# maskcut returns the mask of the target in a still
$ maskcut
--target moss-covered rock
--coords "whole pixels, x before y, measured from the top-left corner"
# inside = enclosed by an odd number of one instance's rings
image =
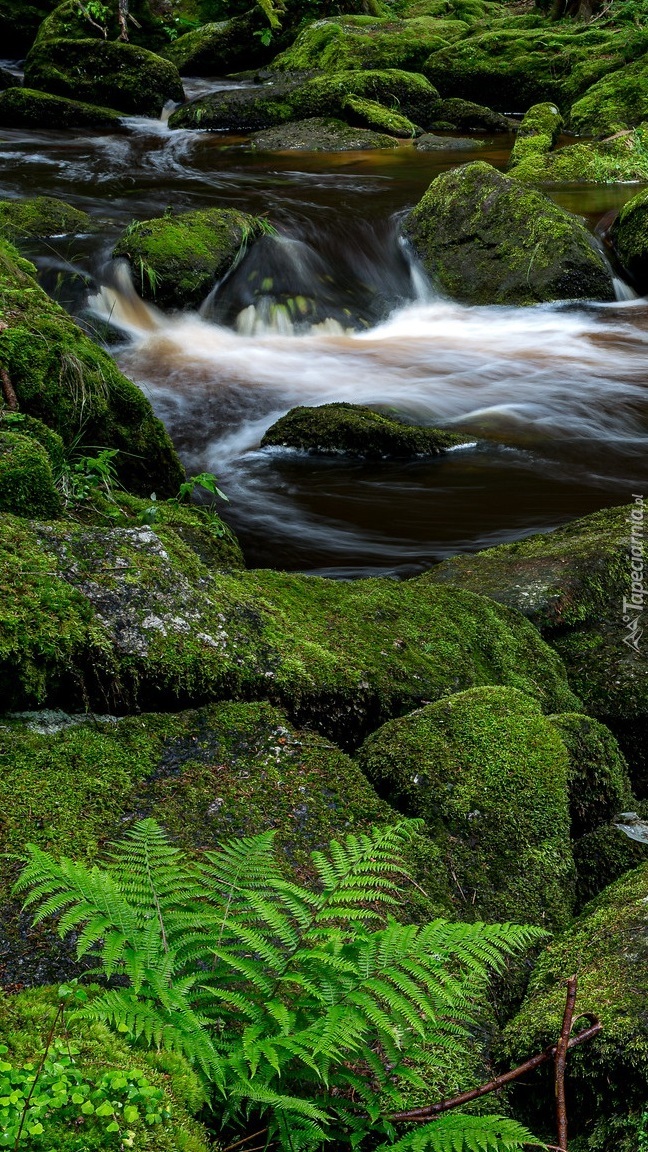
[[[26,517],[54,517],[62,510],[61,498],[55,486],[50,459],[43,447],[32,438],[13,431],[0,431],[0,512]]]
[[[347,455],[363,459],[408,458],[439,455],[446,450],[465,441],[465,437],[444,430],[409,424],[393,415],[377,412],[368,407],[346,403],[334,403],[315,407],[298,407],[291,410],[268,429],[261,442],[262,447],[284,447],[300,449],[318,455]]]
[[[589,143],[579,142],[550,152],[541,137],[517,142],[511,159],[515,164],[510,174],[523,183],[533,185],[545,183],[589,182],[594,183],[609,183],[648,180],[648,123],[633,130],[618,134],[606,140]]]
[[[638,28],[619,36],[612,30],[583,26],[566,31],[551,25],[535,29],[506,29],[490,30],[432,54],[421,71],[447,95],[483,102],[500,112],[524,111],[537,102],[552,101],[564,109],[604,76],[635,60],[648,50],[648,31]]]
[[[443,99],[437,111],[437,118],[429,126],[434,129],[472,131],[489,133],[500,132],[511,132],[517,130],[519,124],[513,119],[482,105],[458,98]]]
[[[394,68],[418,73],[429,54],[467,35],[469,26],[460,20],[431,18],[424,16],[405,20],[379,19],[369,16],[341,16],[308,24],[299,34],[293,44],[273,60],[272,69],[293,72],[321,70],[328,73],[361,68],[373,69]]]
[[[168,121],[170,129],[203,129],[221,131],[257,131],[283,124],[297,117],[289,98],[291,93],[299,88],[300,84],[293,79],[278,78],[269,83],[236,89],[222,89],[204,97],[200,97],[184,104],[172,113]]]
[[[583,135],[597,135],[605,136],[631,128],[648,119],[648,58],[644,57],[632,64],[613,72],[590,87],[572,107],[569,116],[569,125],[572,130]]]
[[[619,820],[611,822],[585,834],[573,843],[572,849],[577,873],[576,896],[576,910],[580,911],[591,900],[597,896],[607,887],[630,871],[648,860],[648,843],[631,838],[623,829],[624,821],[634,815],[634,809],[643,805],[633,804],[633,811],[628,813],[618,812]]]
[[[416,142],[416,149],[423,151],[441,151],[445,150],[468,151],[474,151],[486,146],[486,142],[467,137],[440,136],[430,133],[423,133]]]
[[[452,298],[474,304],[524,304],[561,299],[613,300],[614,296],[610,272],[582,222],[538,192],[527,189],[483,162],[474,162],[437,176],[417,206],[405,218],[404,229],[430,277]]]
[[[44,196],[23,200],[0,200],[0,233],[12,240],[39,238],[49,238],[59,235],[71,235],[96,231],[96,224],[87,213],[73,207],[58,199]]]
[[[510,166],[513,167],[529,156],[544,156],[550,151],[557,141],[562,125],[562,118],[556,106],[548,102],[533,105],[525,115],[519,128],[510,159]]]
[[[591,717],[574,713],[567,713],[550,718],[558,730],[569,754],[570,833],[575,840],[609,822],[616,815],[628,808],[634,802],[627,764],[615,738],[609,729]]]
[[[420,579],[476,590],[510,606],[516,607],[531,619],[566,662],[571,685],[584,701],[585,709],[613,729],[630,764],[634,786],[642,796],[646,794],[645,737],[648,712],[648,667],[640,645],[638,653],[632,646],[632,620],[641,619],[641,595],[637,606],[632,606],[632,562],[637,544],[632,538],[633,516],[643,515],[642,504],[604,510],[549,533],[530,537],[513,544],[500,546],[469,557],[455,557],[442,563]]]
[[[116,463],[121,480],[135,491],[150,494],[152,486],[161,496],[176,494],[184,473],[162,423],[154,417],[149,402],[140,390],[120,373],[111,358],[85,335],[70,318],[35,282],[33,266],[20,258],[7,242],[0,240],[0,317],[4,323],[0,335],[0,358],[10,377],[23,413],[38,418],[61,435],[66,446],[74,442],[81,453],[84,445],[101,445],[121,449]]]
[[[18,432],[22,435],[33,438],[44,448],[50,460],[53,475],[55,480],[59,478],[64,467],[66,457],[64,444],[61,436],[40,420],[22,413],[5,410],[0,412],[0,432]]]
[[[51,95],[31,89],[12,87],[0,93],[0,126],[11,128],[54,128],[58,129],[81,128],[105,129],[114,131],[120,127],[120,114],[115,111],[79,101]]]
[[[240,70],[254,68],[268,60],[271,54],[256,32],[262,32],[267,26],[267,21],[260,7],[255,7],[243,15],[227,20],[207,23],[178,37],[172,44],[164,49],[163,55],[177,67],[181,75],[189,76],[202,75],[224,75]]]
[[[460,692],[389,723],[368,738],[358,753],[359,764],[380,793],[387,796],[402,810],[425,819],[430,834],[438,845],[462,916],[528,922],[560,928],[569,921],[573,899],[574,870],[569,843],[568,786],[568,757],[562,738],[534,700],[511,688],[489,687]]]
[[[371,150],[379,148],[395,148],[400,142],[392,135],[355,127],[335,118],[313,117],[293,122],[253,134],[250,141],[254,149],[268,151],[278,151],[289,150],[330,152],[356,150]]]
[[[643,191],[626,203],[621,209],[611,228],[610,236],[618,259],[627,274],[636,285],[641,294],[648,292],[648,191]]]
[[[56,989],[44,987],[9,995],[0,993],[0,1034],[7,1049],[3,1059],[19,1068],[28,1062],[36,1069],[47,1045],[54,1060],[59,1052],[67,1057],[71,1055],[75,1065],[84,1078],[92,1082],[110,1071],[121,1071],[132,1076],[134,1071],[143,1073],[149,1086],[163,1091],[164,1107],[171,1115],[165,1122],[149,1126],[140,1113],[129,1122],[129,1146],[154,1152],[208,1152],[211,1143],[205,1130],[193,1117],[206,1103],[205,1093],[198,1076],[182,1056],[166,1052],[131,1047],[126,1040],[104,1025],[75,1020],[72,1012],[57,1024],[56,1015],[60,1005]],[[79,1121],[64,1120],[61,1112],[53,1109],[48,1114],[45,1139],[58,1152],[72,1152],[79,1147]],[[106,1121],[98,1121],[83,1115],[83,1152],[103,1152],[116,1147],[113,1133],[106,1132]]]
[[[25,62],[25,86],[59,96],[115,108],[123,113],[158,117],[168,100],[183,101],[184,94],[180,77],[175,66],[148,50],[122,42],[87,39],[44,39],[33,46]]]
[[[569,1086],[570,1146],[582,1152],[613,1148],[633,1152],[638,1146],[635,1127],[635,1143],[621,1143],[612,1135],[617,1120],[644,1109],[648,1087],[648,1018],[645,1011],[648,992],[648,863],[625,876],[590,904],[568,932],[548,946],[536,965],[523,1008],[505,1030],[501,1055],[504,1066],[514,1066],[558,1039],[565,1002],[565,980],[576,973],[579,980],[576,1012],[591,1012],[600,1018],[604,1028],[599,1037],[571,1051],[568,1066]],[[534,1091],[526,1086],[515,1093],[515,1108],[541,1133],[548,1130],[553,1104],[553,1077],[551,1068],[534,1073]],[[607,1127],[607,1139],[597,1142]]]
[[[471,593],[430,586],[415,580],[400,584],[384,578],[345,583],[268,571],[224,573],[209,568],[169,525],[102,528],[69,523],[35,525],[6,516],[0,526],[0,561],[7,602],[0,629],[0,683],[6,707],[62,706],[67,708],[122,711],[138,707],[179,707],[226,698],[265,698],[284,705],[297,723],[311,722],[349,747],[386,719],[449,693],[479,684],[505,683],[529,693],[549,711],[573,710],[578,703],[567,687],[560,660],[542,641],[533,627],[519,615]]]
[[[125,257],[129,261],[138,290],[144,298],[153,300],[161,306],[196,308],[213,286],[232,266],[244,248],[263,232],[265,224],[257,218],[238,210],[214,208],[158,217],[132,223],[114,247],[113,257]]]
[[[349,96],[344,103],[344,111],[348,120],[351,125],[376,131],[407,139],[416,136],[420,130],[408,118],[393,110],[387,108],[375,101],[353,96]]]
[[[76,0],[63,0],[46,17],[39,26],[35,42],[57,39],[88,39],[116,41],[121,32],[118,16],[118,7],[116,3],[102,6],[93,10]],[[130,43],[156,51],[168,42],[168,34],[163,21],[159,15],[154,15],[148,0],[129,0],[128,8],[130,15],[128,35]]]

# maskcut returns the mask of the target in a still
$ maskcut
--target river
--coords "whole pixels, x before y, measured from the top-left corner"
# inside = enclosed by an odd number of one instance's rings
[[[335,153],[255,153],[246,150],[242,138],[195,132],[170,132],[164,122],[130,118],[119,133],[1,131],[0,196],[15,197],[43,194],[57,196],[106,222],[99,236],[56,239],[27,246],[47,290],[108,345],[124,371],[141,386],[166,424],[189,471],[213,470],[231,502],[221,510],[240,536],[248,563],[339,576],[415,574],[446,556],[522,537],[646,492],[648,416],[646,369],[648,307],[619,284],[619,302],[609,305],[559,305],[530,308],[465,307],[439,298],[399,239],[398,219],[417,200],[438,172],[477,157],[504,168],[511,140],[499,136],[470,151],[417,152],[409,143],[389,151]],[[170,205],[174,211],[227,205],[267,215],[279,235],[262,239],[196,313],[165,315],[142,303],[110,254],[116,238],[131,219],[159,215]],[[365,463],[257,448],[264,430],[291,406],[340,400],[378,405],[424,423],[444,425],[465,434],[465,444],[433,461]],[[638,190],[637,185],[571,186],[554,193],[559,203],[586,216],[592,228]],[[297,294],[309,300],[311,326],[295,333],[271,300]],[[264,305],[250,303],[250,276],[274,283]],[[190,94],[215,87],[216,81],[188,81]]]

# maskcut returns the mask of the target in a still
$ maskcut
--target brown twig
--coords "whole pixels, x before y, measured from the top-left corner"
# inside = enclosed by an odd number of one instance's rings
[[[2,387],[2,391],[7,409],[12,412],[17,411],[19,406],[17,396],[10,378],[8,371],[4,368],[0,368],[0,379]]]
[[[388,1117],[391,1122],[426,1121],[442,1113],[460,1106],[489,1093],[496,1091],[546,1062],[555,1059],[557,1045],[552,1045],[514,1069],[495,1078],[487,1084],[434,1104],[393,1114]],[[570,1050],[599,1034],[603,1026],[595,1016],[587,1013],[577,1019],[586,1019],[591,1022],[589,1027],[569,1038],[567,1048]]]
[[[556,1046],[555,1059],[555,1088],[557,1137],[559,1147],[567,1152],[567,1119],[565,1089],[565,1071],[569,1040],[571,1032],[577,991],[577,977],[573,976],[567,980],[567,995],[560,1037]]]

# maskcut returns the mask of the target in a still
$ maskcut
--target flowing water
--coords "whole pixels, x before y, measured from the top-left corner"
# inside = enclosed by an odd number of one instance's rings
[[[463,307],[438,297],[399,239],[398,221],[438,172],[477,156],[503,168],[510,142],[502,136],[473,151],[416,152],[410,145],[375,153],[252,153],[238,137],[169,131],[164,122],[130,118],[119,133],[2,132],[0,196],[56,195],[106,221],[100,237],[62,238],[29,248],[48,291],[106,340],[124,371],[142,386],[165,423],[190,471],[213,470],[231,499],[224,513],[239,533],[249,563],[346,576],[374,573],[411,574],[457,551],[469,551],[545,529],[646,490],[648,306],[619,283],[617,304],[525,308]],[[268,216],[279,232],[258,242],[196,312],[166,316],[141,302],[124,269],[109,259],[115,239],[130,220],[160,214],[170,205],[176,210],[229,205]],[[342,400],[367,403],[421,422],[450,427],[466,436],[464,445],[433,461],[361,463],[258,448],[263,431],[291,406]],[[638,190],[634,185],[563,189],[555,198],[595,226]],[[218,82],[197,80],[187,84],[193,94],[213,88]]]

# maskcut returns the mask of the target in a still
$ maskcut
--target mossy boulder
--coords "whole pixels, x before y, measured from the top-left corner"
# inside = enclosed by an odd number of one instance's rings
[[[50,459],[44,448],[32,438],[13,431],[0,431],[0,512],[7,512],[26,517],[54,517],[61,511],[62,505],[61,497],[55,486]]]
[[[612,728],[630,764],[634,787],[645,796],[648,786],[645,763],[648,712],[648,668],[644,654],[632,647],[632,620],[641,619],[641,594],[633,606],[632,564],[638,544],[633,539],[633,524],[641,523],[642,507],[640,503],[604,510],[546,534],[537,535],[470,556],[448,559],[420,579],[472,589],[518,609],[530,618],[565,661],[571,685],[584,702],[586,710]]]
[[[6,515],[0,527],[0,557],[7,603],[0,631],[0,681],[6,708],[59,707],[118,711],[165,706],[175,708],[226,698],[265,698],[284,706],[295,723],[310,722],[346,746],[353,746],[380,723],[426,701],[479,684],[507,683],[538,699],[549,712],[572,710],[579,705],[567,686],[561,662],[523,617],[474,594],[426,585],[418,579],[399,584],[385,578],[346,583],[268,571],[227,573],[208,567],[168,524],[104,528],[73,523],[33,524]]]
[[[515,120],[480,104],[459,98],[443,99],[437,110],[437,119],[430,124],[430,128],[437,129],[484,132],[484,133],[511,132],[517,130],[518,124]]]
[[[513,688],[481,687],[457,693],[383,726],[366,740],[358,754],[359,765],[377,789],[403,811],[424,818],[430,834],[440,848],[450,884],[454,881],[455,899],[463,917],[535,923],[558,929],[568,924],[573,901],[574,870],[569,841],[568,787],[568,755],[559,734],[535,701]]]
[[[518,130],[510,159],[510,167],[514,166],[529,156],[543,156],[549,152],[557,141],[562,125],[562,118],[557,107],[549,102],[533,105],[525,115]]]
[[[416,142],[416,148],[421,151],[475,151],[486,146],[485,142],[467,137],[440,136],[430,133],[423,133]]]
[[[424,17],[401,20],[391,18],[379,19],[369,16],[341,16],[326,20],[319,20],[306,26],[299,34],[293,44],[272,62],[272,69],[294,72],[321,70],[327,72],[336,72],[361,68],[373,69],[394,68],[419,73],[424,62],[431,53],[465,36],[469,30],[468,25],[459,20]]]
[[[611,228],[610,235],[617,258],[627,274],[642,294],[648,292],[648,191],[643,191],[623,205]]]
[[[78,328],[62,308],[53,302],[37,284],[33,266],[20,258],[7,242],[0,240],[0,316],[4,322],[0,335],[0,358],[15,388],[21,412],[40,420],[59,433],[67,447],[74,442],[80,453],[84,445],[114,447],[121,451],[115,462],[122,482],[137,492],[149,495],[153,487],[161,496],[174,495],[185,475],[162,423],[154,417],[150,404],[142,392],[119,372],[113,360]]]
[[[612,885],[586,908],[570,930],[549,945],[536,964],[525,1001],[518,1015],[506,1027],[500,1053],[503,1067],[512,1067],[555,1041],[560,1034],[565,1001],[565,981],[575,973],[579,979],[576,1013],[592,1012],[604,1025],[600,1036],[570,1052],[568,1067],[569,1086],[570,1148],[584,1152],[613,1148],[633,1152],[637,1147],[637,1124],[634,1130],[635,1142],[621,1143],[622,1119],[628,1124],[630,1114],[644,1111],[648,1085],[648,1019],[645,1008],[648,989],[648,864],[644,864]],[[552,1069],[534,1072],[534,1091],[527,1086],[516,1091],[514,1101],[515,1112],[531,1123],[537,1133],[550,1135],[548,1119],[552,1114],[554,1095]]]
[[[567,748],[569,759],[570,833],[575,840],[609,822],[633,803],[633,794],[626,761],[612,732],[605,726],[593,718],[578,713],[565,713],[551,718]]]
[[[419,134],[420,130],[408,118],[393,110],[386,108],[378,102],[354,96],[350,96],[345,100],[343,108],[349,123],[354,126],[388,134],[402,138],[409,139]]]
[[[2,1059],[18,1068],[29,1062],[36,1069],[44,1051],[50,1045],[50,1058],[56,1060],[58,1052],[68,1057],[71,1051],[74,1064],[84,1079],[93,1082],[100,1079],[108,1070],[132,1076],[135,1070],[145,1076],[147,1084],[163,1093],[163,1106],[171,1115],[165,1122],[149,1126],[140,1113],[128,1123],[132,1133],[128,1138],[133,1147],[161,1152],[208,1152],[211,1142],[204,1128],[193,1118],[206,1104],[206,1095],[198,1075],[184,1058],[176,1053],[131,1047],[124,1037],[104,1025],[75,1019],[73,1011],[66,1013],[65,1020],[57,1022],[56,1017],[61,1003],[56,988],[43,987],[8,995],[0,992],[0,1034],[6,1049]],[[79,1120],[65,1120],[62,1112],[51,1109],[47,1119],[46,1142],[58,1152],[72,1152],[79,1147]],[[83,1115],[83,1152],[103,1152],[115,1147],[114,1134],[106,1131],[106,1121]]]
[[[613,72],[590,87],[572,107],[569,116],[569,127],[579,134],[605,136],[634,127],[648,119],[648,56]]]
[[[184,97],[181,79],[174,65],[146,49],[122,42],[87,39],[45,39],[35,44],[25,62],[25,86],[59,96],[114,108],[126,114],[158,117],[167,101],[182,101]]]
[[[610,183],[634,181],[648,181],[648,124],[643,124],[636,129],[618,134],[606,140],[588,143],[580,142],[551,151],[544,147],[545,142],[540,138],[523,140],[516,144],[512,158],[515,165],[509,173],[522,183],[533,185],[548,183]]]
[[[121,33],[117,4],[103,5],[103,13],[93,12],[76,0],[63,0],[46,17],[39,26],[35,42],[58,39],[116,41]],[[130,43],[156,51],[169,42],[163,19],[153,14],[148,0],[129,0],[128,8],[130,15],[128,34]]]
[[[22,200],[0,200],[0,233],[12,240],[39,238],[49,238],[59,235],[71,235],[94,232],[97,227],[92,218],[85,212],[75,208],[56,198],[44,196]]]
[[[254,149],[268,151],[279,151],[288,150],[332,152],[397,147],[399,142],[393,135],[352,127],[343,121],[329,117],[314,117],[293,122],[253,134],[250,143]]]
[[[444,430],[409,424],[393,415],[375,411],[368,407],[346,403],[333,403],[316,407],[298,407],[291,410],[268,429],[261,442],[261,447],[284,447],[304,450],[316,455],[346,455],[363,459],[401,458],[408,459],[424,456],[436,456],[465,441],[465,437]]]
[[[134,221],[115,245],[112,256],[125,258],[129,261],[136,285],[143,297],[154,301],[163,307],[197,307],[215,284],[233,265],[244,248],[263,232],[264,225],[259,219],[236,209],[214,208],[158,217],[142,221]]]
[[[59,478],[64,467],[66,458],[65,448],[62,437],[40,420],[19,412],[12,412],[6,409],[0,413],[0,432],[17,432],[23,435],[34,439],[44,448],[49,458],[55,481]]]
[[[293,109],[290,99],[290,94],[301,86],[298,81],[280,78],[264,85],[255,85],[243,88],[221,89],[207,96],[197,98],[182,105],[171,114],[168,123],[171,129],[202,129],[218,131],[259,131],[285,123],[300,116]]]
[[[524,304],[563,299],[591,299],[607,301],[615,299],[610,272],[582,222],[536,191],[527,189],[479,160],[439,175],[404,221],[404,231],[426,270],[440,289],[454,299],[473,304]]]
[[[262,33],[267,26],[267,21],[260,7],[255,6],[249,11],[232,19],[206,23],[180,36],[161,53],[176,66],[181,75],[187,76],[206,75],[226,75],[233,72],[254,68],[268,61],[272,55],[272,49],[264,45],[262,40],[255,32]]]
[[[524,111],[537,102],[551,101],[564,109],[604,76],[635,60],[648,50],[648,31],[636,28],[619,36],[612,30],[583,26],[573,30],[563,30],[551,25],[533,29],[503,28],[490,30],[433,53],[422,67],[423,73],[449,97],[455,96],[484,103],[501,112]]]
[[[114,131],[120,128],[120,114],[114,110],[25,88],[12,87],[0,93],[0,126],[10,128],[22,128],[35,129],[50,128],[61,129],[80,128],[103,129]]]

